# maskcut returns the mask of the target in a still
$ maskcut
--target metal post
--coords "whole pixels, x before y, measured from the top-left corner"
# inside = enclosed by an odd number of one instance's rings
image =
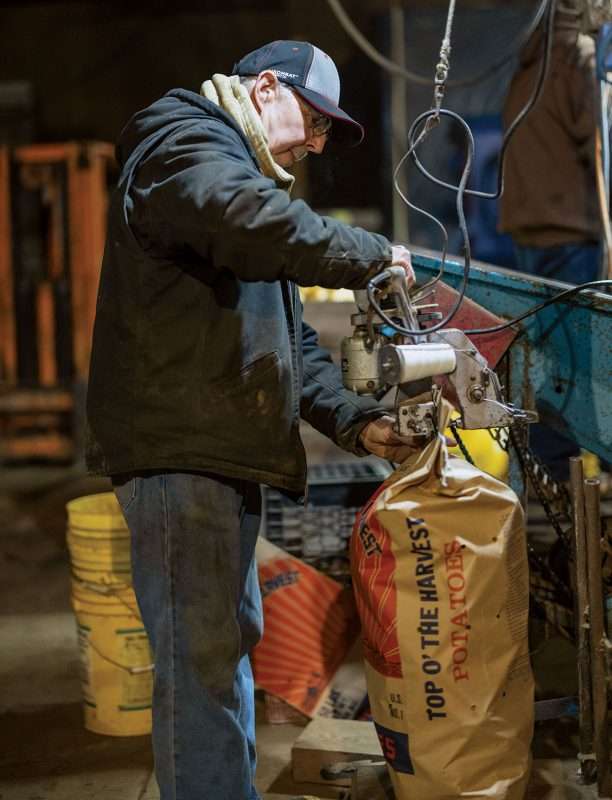
[[[522,340],[517,340],[513,345],[509,354],[509,369],[507,395],[510,402],[518,408],[535,409],[534,398],[528,378],[528,367],[530,355],[528,343]],[[527,488],[527,478],[523,471],[515,449],[511,448],[509,452],[510,458],[509,480],[510,485],[517,495],[527,516],[528,505]],[[521,447],[527,447],[529,443],[529,426],[515,426],[515,433]]]
[[[608,738],[608,712],[603,595],[601,560],[601,529],[599,479],[584,480],[585,509],[586,513],[586,535],[588,570],[588,589],[590,620],[591,678],[592,683],[594,748],[597,764],[597,781],[599,797],[610,798],[610,746]]]
[[[11,183],[11,167],[8,147],[2,146],[0,150],[0,382],[11,386],[17,383],[18,375],[17,348],[12,249],[11,199],[10,187]]]
[[[404,78],[394,73],[391,77],[391,159],[393,171],[407,149],[406,134],[408,127],[406,104],[406,84]],[[406,43],[405,38],[405,13],[403,7],[398,4],[393,4],[390,10],[390,57],[393,62],[401,66],[405,66]],[[399,195],[392,187],[392,213],[393,235],[394,241],[406,243],[409,237],[408,218],[408,209]]]
[[[592,755],[593,747],[593,715],[591,685],[588,615],[588,579],[585,522],[583,467],[581,457],[570,458],[570,487],[573,517],[574,543],[574,583],[576,595],[575,610],[575,619],[577,650],[577,662],[579,697],[579,741],[580,751],[579,758],[581,779],[585,783],[591,784],[595,778],[595,761]]]

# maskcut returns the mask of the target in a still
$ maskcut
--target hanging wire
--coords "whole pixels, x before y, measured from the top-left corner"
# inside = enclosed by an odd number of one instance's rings
[[[546,21],[546,27],[544,47],[544,54],[535,88],[527,103],[508,128],[503,137],[499,155],[499,165],[496,191],[492,193],[467,189],[464,194],[485,199],[498,199],[503,191],[505,157],[508,146],[517,129],[537,103],[541,96],[549,70],[554,40],[554,25],[556,0],[547,0],[548,6]],[[459,187],[446,182],[431,174],[421,162],[413,148],[411,154],[411,158],[420,172],[429,180],[437,185],[455,192]]]
[[[440,270],[436,276],[416,292],[414,297],[421,295],[441,278],[444,272],[448,246],[448,233],[442,222],[428,212],[412,203],[399,187],[399,171],[409,157],[425,177],[437,185],[455,192],[458,221],[464,244],[464,265],[461,285],[455,303],[445,318],[428,328],[412,329],[400,325],[386,314],[376,300],[375,293],[379,284],[385,280],[384,273],[371,280],[367,288],[369,302],[381,319],[400,333],[409,336],[420,336],[441,330],[454,318],[465,296],[471,265],[471,250],[464,209],[464,198],[465,194],[486,199],[496,199],[502,194],[506,151],[512,136],[539,100],[548,74],[553,47],[556,0],[544,0],[538,10],[538,23],[546,12],[546,20],[543,58],[535,88],[527,103],[506,131],[500,151],[497,190],[493,193],[466,189],[472,166],[474,153],[474,139],[470,127],[461,116],[441,106],[446,87],[450,85],[448,76],[452,29],[456,0],[450,0],[445,31],[434,81],[434,95],[432,108],[418,116],[411,126],[408,135],[409,149],[400,160],[393,174],[394,185],[400,196],[411,209],[432,221],[440,228],[443,236],[443,246]],[[460,180],[457,186],[440,180],[427,171],[418,158],[416,150],[435,126],[439,123],[441,117],[449,117],[463,128],[467,139],[466,158]],[[484,335],[502,331],[541,311],[545,308],[586,290],[602,287],[612,286],[612,280],[599,280],[585,283],[568,289],[530,309],[522,315],[499,325],[488,328],[465,330],[466,335]],[[331,5],[341,8],[338,0],[327,0]]]
[[[475,146],[472,132],[465,120],[453,111],[441,108],[440,110],[430,109],[415,119],[409,131],[410,148],[400,161],[394,175],[395,187],[409,207],[418,213],[435,222],[442,229],[444,240],[444,251],[438,276],[420,289],[419,294],[439,279],[444,270],[448,240],[448,234],[443,224],[431,214],[413,204],[401,191],[397,182],[397,174],[402,165],[429,132],[428,123],[433,117],[447,116],[455,120],[465,131],[467,144],[466,151],[466,158],[457,192],[456,204],[458,223],[464,240],[464,268],[460,290],[452,308],[445,318],[425,329],[412,329],[404,327],[395,322],[382,310],[375,297],[375,290],[384,277],[372,279],[367,288],[369,302],[381,318],[403,335],[416,336],[435,332],[448,325],[458,310],[463,300],[467,286],[471,263],[471,247],[466,223],[463,199],[472,166]]]
[[[363,34],[359,30],[346,12],[339,0],[327,0],[328,4],[341,26],[358,47],[373,61],[379,66],[391,73],[402,77],[408,81],[418,85],[427,86],[431,86],[431,78],[419,75],[406,69],[387,58],[375,48]]]
[[[416,336],[441,330],[453,319],[460,307],[466,292],[471,265],[471,249],[464,208],[464,195],[472,192],[466,188],[472,166],[474,153],[474,139],[470,127],[460,115],[441,106],[447,84],[452,33],[456,0],[449,0],[447,19],[434,81],[434,92],[432,108],[418,116],[412,124],[408,133],[409,148],[394,171],[394,185],[396,190],[411,209],[435,223],[443,232],[443,246],[440,270],[435,277],[419,290],[420,294],[440,280],[444,273],[448,246],[448,233],[443,223],[428,212],[412,203],[400,189],[398,179],[399,171],[409,156],[424,175],[435,183],[443,185],[456,193],[457,218],[463,241],[464,268],[459,292],[451,310],[442,320],[423,330],[401,326],[384,313],[375,298],[376,278],[368,285],[368,300],[382,319],[403,335]],[[467,143],[466,159],[459,184],[456,186],[439,181],[424,168],[418,158],[416,150],[433,128],[438,125],[441,117],[449,117],[463,128]],[[509,128],[500,151],[499,194],[503,189],[503,165],[508,142],[539,98],[548,72],[552,48],[555,0],[547,0],[547,19],[545,43],[545,54],[535,89],[530,99]]]

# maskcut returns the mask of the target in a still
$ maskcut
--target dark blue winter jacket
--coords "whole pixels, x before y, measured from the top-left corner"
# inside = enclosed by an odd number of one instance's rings
[[[121,171],[118,187],[112,197],[98,299],[88,393],[88,465],[92,471],[110,474],[155,470],[200,470],[256,481],[301,494],[305,483],[305,456],[299,433],[299,416],[347,450],[357,452],[357,435],[366,422],[382,414],[380,405],[343,389],[340,371],[318,344],[316,332],[303,322],[297,285],[363,289],[369,278],[391,263],[391,245],[385,238],[317,214],[302,200],[293,200],[259,171],[253,150],[233,119],[219,108],[192,92],[176,89],[133,117],[121,134],[117,150]]]

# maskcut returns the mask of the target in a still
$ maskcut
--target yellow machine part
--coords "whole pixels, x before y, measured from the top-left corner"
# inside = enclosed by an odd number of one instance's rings
[[[476,430],[460,430],[459,434],[476,466],[485,472],[500,480],[508,482],[509,458],[507,453],[494,436],[494,432],[486,429]],[[448,449],[450,454],[464,458],[460,448],[456,446]],[[453,431],[448,427],[444,434],[452,439]],[[505,430],[500,429],[502,440],[507,437]],[[460,414],[454,413],[452,419],[457,419]]]

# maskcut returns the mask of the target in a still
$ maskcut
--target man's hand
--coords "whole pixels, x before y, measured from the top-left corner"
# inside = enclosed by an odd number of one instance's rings
[[[392,248],[392,262],[391,266],[402,266],[406,273],[406,279],[408,287],[412,286],[416,280],[411,261],[411,255],[409,250],[400,245],[394,245]]]
[[[371,453],[380,457],[396,463],[402,463],[418,449],[422,448],[422,443],[412,437],[402,437],[393,430],[394,419],[390,416],[383,416],[370,422],[364,427],[359,436],[359,440],[362,446]]]

